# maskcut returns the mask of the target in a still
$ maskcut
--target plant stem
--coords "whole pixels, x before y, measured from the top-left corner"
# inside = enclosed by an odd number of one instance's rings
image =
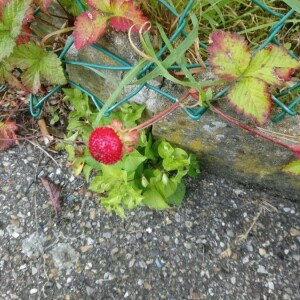
[[[179,107],[184,100],[191,94],[188,92],[174,103],[166,109],[161,112],[150,119],[140,124],[135,127],[129,129],[128,131],[133,131],[137,130],[139,131],[144,129],[150,126],[159,121],[163,118],[165,117]]]
[[[293,151],[291,148],[292,146],[285,143],[277,139],[267,135],[248,126],[231,117],[220,110],[214,106],[211,106],[211,109],[219,115],[228,121],[249,132],[250,132],[255,135],[259,136],[276,144],[286,148],[292,151]]]

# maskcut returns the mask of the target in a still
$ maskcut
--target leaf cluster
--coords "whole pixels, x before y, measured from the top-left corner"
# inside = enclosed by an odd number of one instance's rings
[[[45,9],[48,7],[51,1],[14,0],[4,0],[0,2],[0,46],[1,50],[0,55],[0,84],[7,83],[19,89],[23,89],[32,93],[36,94],[44,81],[50,84],[65,84],[66,80],[60,61],[56,54],[44,48],[31,38],[33,37],[30,27],[30,23],[34,20],[34,10],[36,4],[40,5]]]
[[[58,149],[65,149],[68,153],[68,157],[72,162],[73,171],[77,175],[83,172],[87,181],[92,177],[89,189],[100,194],[101,205],[109,211],[113,212],[120,216],[125,218],[125,211],[133,209],[140,205],[145,205],[154,209],[166,209],[173,205],[180,205],[185,195],[185,188],[182,178],[186,175],[195,176],[200,172],[195,156],[163,140],[154,141],[150,132],[142,131],[137,148],[133,152],[126,154],[120,162],[114,165],[104,165],[92,159],[85,145],[80,149],[74,145],[74,141],[86,141],[90,133],[94,127],[108,124],[113,119],[122,121],[125,127],[128,128],[136,125],[141,118],[145,107],[134,103],[125,104],[109,116],[101,118],[100,123],[96,122],[98,112],[93,108],[88,97],[76,89],[64,89],[65,96],[64,100],[69,102],[74,109],[69,115],[68,134],[65,141],[58,145]]]

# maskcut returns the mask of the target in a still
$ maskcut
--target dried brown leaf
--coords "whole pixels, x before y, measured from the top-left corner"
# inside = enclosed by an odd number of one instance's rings
[[[55,210],[57,216],[58,215],[61,213],[61,204],[60,200],[61,188],[60,186],[53,183],[44,177],[42,176],[38,177],[41,181],[48,194],[49,195]]]

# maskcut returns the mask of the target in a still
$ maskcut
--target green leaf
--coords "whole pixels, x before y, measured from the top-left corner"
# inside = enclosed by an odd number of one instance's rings
[[[69,101],[71,105],[72,105],[77,116],[75,117],[83,117],[88,118],[91,113],[90,107],[89,104],[89,99],[88,95],[84,94],[80,90],[76,89],[63,89],[66,96],[62,99],[65,101]]]
[[[190,162],[189,170],[188,171],[187,175],[194,177],[198,175],[200,172],[200,170],[199,163],[195,154],[190,154],[189,158]]]
[[[300,4],[299,0],[282,0],[293,9],[299,13],[300,15]]]
[[[147,158],[139,153],[137,150],[134,150],[134,151],[127,155],[122,159],[123,160],[114,166],[116,166],[123,169],[128,172],[135,171]]]
[[[271,111],[272,103],[268,89],[268,85],[264,81],[254,78],[249,77],[245,77],[235,84],[228,93],[228,97],[230,101],[230,104],[234,106],[237,111],[242,113],[251,119],[255,120],[259,125],[263,125],[266,121]]]
[[[65,147],[65,149],[68,154],[68,158],[66,158],[70,161],[73,161],[75,158],[75,147],[72,145],[71,144],[67,144]]]
[[[77,176],[82,172],[85,162],[84,164],[84,159],[81,157],[77,157],[73,162],[71,166],[72,169],[75,176]]]
[[[4,7],[2,13],[2,19],[0,23],[0,61],[5,57],[10,55],[13,51],[16,44],[16,39],[21,32],[23,21],[25,17],[26,12],[29,8],[32,1],[26,0],[10,0]]]
[[[119,195],[121,195],[122,199],[121,200],[124,208],[127,209],[131,210],[135,208],[140,204],[143,199],[143,197],[141,194],[141,190],[137,190],[132,187],[128,185],[123,185],[119,187],[121,188],[119,189],[115,189],[114,192]]]
[[[300,173],[300,159],[296,160],[295,160],[291,162],[282,168],[282,171],[286,173],[291,173],[289,174],[298,175],[299,177]]]
[[[65,8],[68,12],[74,16],[78,16],[81,12],[81,11],[76,2],[77,1],[71,0],[59,0],[59,4],[60,2]],[[88,8],[88,7],[85,2],[85,1],[82,0],[80,1],[83,6],[83,8],[87,10]]]
[[[158,147],[158,155],[159,153],[160,157],[165,158],[169,157],[173,154],[174,150],[174,149],[171,144],[165,141],[161,141]]]
[[[169,206],[164,199],[160,193],[155,189],[148,187],[147,187],[145,192],[143,194],[144,200],[143,198],[143,203],[149,207],[153,209],[159,210],[168,209],[169,207]]]
[[[210,55],[209,60],[208,60],[212,67],[214,73],[221,78],[228,80],[228,81],[237,79],[242,75],[247,68],[250,62],[250,51],[246,41],[243,37],[237,34],[228,32],[218,31],[214,31],[210,36],[210,41],[212,44],[206,49]]]
[[[27,70],[21,75],[22,82],[28,90],[34,94],[38,93],[41,83],[41,79],[45,79],[48,83],[53,84],[65,84],[66,81],[61,64],[61,62],[58,57],[54,54],[43,49],[36,45],[32,43],[16,46],[10,60],[13,62],[14,66],[23,70]]]
[[[186,192],[186,188],[184,184],[182,183],[181,183],[177,185],[177,188],[175,192],[165,200],[169,204],[178,206],[181,205],[182,202],[184,198]]]
[[[86,182],[88,182],[90,177],[90,175],[93,169],[93,167],[89,165],[85,164],[83,169],[83,173],[85,177]]]
[[[252,59],[248,68],[244,73],[244,77],[251,77],[265,81],[268,85],[278,85],[282,84],[282,82],[290,80],[291,75],[293,74],[295,69],[300,67],[300,62],[292,58],[286,51],[283,47],[279,47],[275,45],[271,45],[261,50],[256,53]],[[254,84],[251,88],[255,88]]]

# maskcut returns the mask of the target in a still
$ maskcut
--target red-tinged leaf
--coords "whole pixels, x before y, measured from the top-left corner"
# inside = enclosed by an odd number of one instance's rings
[[[275,45],[271,45],[257,52],[252,59],[248,68],[243,75],[246,77],[254,77],[263,80],[270,85],[281,85],[285,81],[290,80],[291,76],[296,69],[300,67],[300,62],[291,57],[284,48]]]
[[[115,30],[120,31],[128,31],[132,25],[137,25],[132,28],[133,31],[138,31],[148,20],[143,14],[141,10],[136,7],[133,0],[111,0],[111,11],[114,16],[108,22],[113,26]],[[147,28],[145,26],[144,30]]]
[[[103,15],[96,10],[87,11],[82,13],[81,15],[77,17],[75,24],[74,34],[75,42],[74,41],[75,46],[78,50],[82,48],[87,45],[95,43],[104,32],[107,25],[107,21],[108,17]]]
[[[250,61],[250,51],[247,43],[245,39],[241,36],[237,34],[228,32],[218,31],[214,31],[210,36],[210,41],[211,45],[206,49],[210,55],[209,62],[215,75],[228,81],[237,79],[242,75],[249,65]]]
[[[87,4],[91,7],[97,10],[99,10],[105,13],[110,13],[111,11],[111,0],[87,0]]]
[[[290,146],[290,150],[294,152],[297,158],[300,158],[300,144],[295,144],[297,145]]]
[[[23,25],[21,30],[21,34],[17,37],[16,44],[18,45],[22,44],[26,44],[26,43],[30,42],[32,34],[30,27],[27,25]]]
[[[7,121],[3,123],[1,121],[0,124],[0,151],[5,151],[16,143],[17,143],[15,132],[17,132],[18,128],[15,122],[11,121]]]
[[[25,17],[23,21],[23,23],[24,25],[29,23],[33,21],[35,17],[34,16],[34,9],[35,8],[31,7],[26,11]]]
[[[235,109],[239,113],[243,113],[247,117],[253,120],[261,126],[266,122],[270,114],[272,106],[271,96],[270,95],[268,85],[264,81],[254,78],[249,77],[243,78],[234,85],[229,91],[228,96],[230,103]]]
[[[283,172],[295,175],[300,175],[300,159],[293,161],[288,164],[282,168],[282,170]]]
[[[0,85],[7,83],[11,86],[26,91],[26,89],[22,83],[20,82],[18,78],[14,76],[12,71],[13,69],[13,68],[5,59],[0,62]]]
[[[54,184],[45,178],[46,177],[40,176],[42,177],[39,177],[48,194],[49,195],[55,210],[57,216],[58,215],[60,214],[62,209],[61,206],[60,196],[61,192],[61,187],[55,184]]]

